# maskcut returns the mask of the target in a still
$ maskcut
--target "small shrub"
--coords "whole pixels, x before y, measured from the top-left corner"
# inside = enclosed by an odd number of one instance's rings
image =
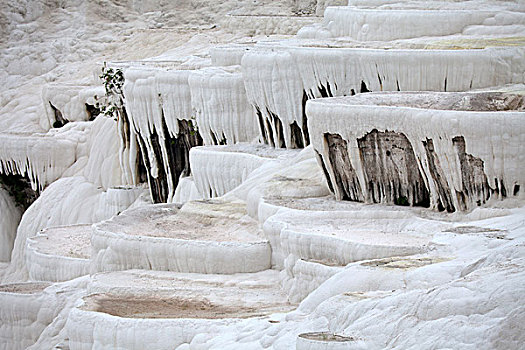
[[[124,77],[122,69],[115,69],[108,67],[105,62],[102,68],[102,73],[99,77],[103,82],[105,89],[105,95],[102,99],[95,96],[96,103],[94,108],[98,109],[103,114],[108,117],[111,117],[118,121],[119,112],[123,107],[123,93]]]

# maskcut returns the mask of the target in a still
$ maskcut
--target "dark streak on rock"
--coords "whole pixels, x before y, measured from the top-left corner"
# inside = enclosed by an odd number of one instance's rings
[[[272,117],[273,124],[275,128],[276,134],[276,140],[275,138],[276,143],[276,147],[285,148],[286,148],[285,140],[284,137],[283,126],[281,121],[277,115],[273,113],[269,112]]]
[[[256,113],[258,120],[260,132],[260,134],[264,143],[267,144],[269,143],[264,124],[264,119],[261,112],[259,107],[257,106],[255,106]]]
[[[363,81],[361,81],[361,85],[360,90],[361,93],[371,92],[371,90],[369,90],[365,82]]]
[[[347,142],[339,135],[335,134],[325,133],[324,136],[329,152],[329,161],[334,173],[335,186],[337,187],[339,193],[338,195],[339,199],[364,202],[360,184],[355,171],[351,163],[348,153]],[[330,184],[330,179],[327,170],[323,169],[331,187],[334,184]]]
[[[476,203],[478,206],[484,203],[489,199],[493,192],[488,183],[486,175],[484,171],[484,161],[475,157],[470,154],[466,153],[466,144],[463,136],[457,136],[452,139],[453,144],[455,148],[460,162],[461,170],[462,184],[463,190],[456,193],[463,211],[469,208],[469,203]],[[503,191],[504,187],[499,190]]]
[[[13,199],[17,206],[24,211],[28,209],[31,204],[38,198],[40,193],[32,189],[30,180],[27,175],[24,176],[16,174],[0,174],[0,187],[4,188]],[[0,215],[4,215],[1,212]]]
[[[86,103],[85,105],[88,116],[88,121],[92,121],[95,120],[96,117],[101,114],[101,111],[96,106]]]
[[[304,142],[304,146],[308,146],[310,144],[310,140],[307,122],[306,109],[306,103],[308,99],[308,97],[305,90],[304,92],[303,90],[302,107],[302,131]]]
[[[270,146],[275,147],[275,144],[274,140],[272,127],[268,119],[266,117],[265,119],[265,123],[266,129],[265,127],[267,134],[267,138],[269,142]]]
[[[430,195],[418,166],[418,162],[408,138],[404,134],[389,131],[381,132],[375,129],[357,140],[367,184],[368,199],[376,203],[386,203],[430,207]]]
[[[62,114],[60,110],[58,110],[50,101],[49,103],[54,113],[55,119],[52,126],[54,127],[52,128],[60,128],[67,124],[70,121],[66,119],[65,119]]]
[[[164,134],[167,135],[165,141],[168,157],[168,166],[171,171],[171,178],[170,180],[173,185],[173,190],[177,187],[180,176],[190,176],[191,174],[189,156],[189,152],[192,147],[199,146],[203,144],[200,134],[195,129],[191,120],[178,120],[179,133],[177,137],[170,137],[167,127],[163,117],[163,122]]]
[[[315,154],[318,161],[318,163],[320,163],[324,174],[327,181],[328,186],[331,192],[334,193],[334,188],[325,163],[323,158],[321,154],[315,150]]]
[[[302,134],[302,132],[296,121],[295,121],[290,125],[291,135],[291,147],[294,148],[303,148],[304,146]]]
[[[453,204],[452,194],[451,193],[450,188],[447,182],[436,153],[435,152],[434,147],[433,140],[427,138],[423,143],[425,149],[431,175],[438,193],[438,209],[441,211],[445,210],[450,213],[456,210]]]
[[[161,139],[155,130],[149,136],[154,155],[154,159],[150,160],[147,155],[148,154],[144,138],[140,134],[138,137],[144,165],[147,169],[152,169],[151,161],[155,161],[158,169],[157,177],[153,177],[149,171],[147,173],[147,177],[150,188],[151,196],[154,203],[165,203],[170,195],[168,183],[173,184],[173,190],[177,187],[180,175],[187,176],[191,174],[189,159],[189,150],[193,147],[203,144],[201,136],[193,127],[192,121],[186,120],[178,120],[179,132],[177,137],[170,136],[164,117],[162,117],[162,124],[164,140]],[[168,164],[164,164],[161,142],[164,142],[164,147],[167,153],[167,160]],[[171,176],[169,178],[166,169],[170,169]]]

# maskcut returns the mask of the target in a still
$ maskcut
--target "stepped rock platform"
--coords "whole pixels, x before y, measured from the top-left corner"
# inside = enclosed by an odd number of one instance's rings
[[[191,102],[194,114],[199,127],[199,133],[206,145],[234,144],[240,142],[250,142],[258,137],[258,127],[254,110],[247,100],[242,74],[239,66],[230,66],[228,67],[215,67],[205,68],[192,72],[188,78],[191,94]]]
[[[57,282],[70,280],[85,275],[89,274],[89,270],[91,253],[91,246],[90,239],[92,230],[91,225],[72,225],[45,229],[36,236],[27,239],[26,256],[26,261],[29,272],[29,276],[31,280]]]
[[[456,8],[451,10],[454,5],[443,8],[444,2],[440,2],[441,8],[437,8],[427,3],[419,8],[409,8],[414,6],[406,6],[401,9],[392,8],[388,9],[361,8],[351,7],[329,7],[325,10],[324,23],[303,28],[298,32],[298,36],[304,38],[316,38],[347,37],[361,41],[389,41],[408,38],[421,37],[433,37],[457,34],[466,34],[481,30],[480,26],[493,30],[498,26],[509,25],[509,22],[519,23],[520,16],[515,14],[510,11],[504,12],[499,9],[492,10],[482,9],[477,10]]]
[[[163,204],[128,210],[110,220],[94,225],[91,241],[93,248],[92,271],[102,271],[123,270],[137,268],[144,269],[202,273],[221,273],[225,274],[260,271],[269,268],[271,253],[269,243],[260,236],[257,222],[246,215],[245,205],[240,202],[227,202],[218,200],[188,202],[181,210],[178,205]]]
[[[50,283],[40,282],[26,282],[0,285],[0,302],[2,306],[0,309],[0,341],[4,349],[17,348],[25,348],[33,344],[43,330],[53,319],[52,309],[53,305],[48,305],[49,309],[47,310],[41,308],[43,302],[39,297],[44,289],[50,286]]]
[[[307,100],[325,97],[348,96],[364,92],[397,91],[464,91],[522,82],[525,68],[525,53],[523,40],[488,40],[484,42],[478,38],[452,38],[448,43],[436,38],[425,41],[406,42],[395,45],[378,42],[361,44],[346,39],[332,41],[320,40],[293,40],[276,43],[260,43],[252,50],[246,52],[241,62],[248,101],[257,109],[264,141],[277,147],[300,148],[310,144],[310,133],[304,108]],[[416,80],[414,72],[418,72]]]
[[[233,32],[238,32],[240,28],[244,33],[251,36],[256,35],[292,35],[297,33],[303,26],[312,24],[320,21],[322,18],[311,16],[306,16],[302,17],[282,15],[248,15],[232,14],[225,17],[221,24],[221,25],[225,30]]]
[[[264,224],[264,231],[274,245],[272,249],[276,252],[280,252],[285,259],[288,255],[308,261],[318,262],[328,265],[343,266],[351,262],[363,260],[416,254],[428,250],[431,239],[431,232],[439,225],[431,225],[431,221],[418,218],[409,213],[398,211],[358,210],[354,211],[304,211],[288,209],[282,209],[275,215],[270,217]]]
[[[0,210],[0,232],[9,227],[3,261],[0,269],[0,349],[142,350],[147,349],[303,349],[522,349],[525,342],[525,206],[525,4],[523,0],[349,0],[101,1],[87,0],[81,6],[65,1],[23,5],[0,4],[0,89],[0,193],[5,202]]]
[[[116,338],[120,340],[119,347],[127,349],[138,349],[151,347],[157,349],[172,349],[183,343],[190,343],[195,335],[204,332],[219,334],[222,326],[231,325],[246,318],[265,318],[274,313],[289,311],[295,307],[286,301],[286,296],[279,288],[278,271],[269,270],[251,274],[220,275],[202,274],[188,274],[168,272],[129,270],[130,271],[95,274],[88,288],[90,294],[72,311],[67,324],[71,349],[91,348],[95,343],[99,346],[111,346]]]
[[[210,56],[211,62],[213,66],[225,66],[240,65],[243,55],[248,51],[254,48],[256,41],[247,41],[243,43],[236,43],[224,45],[220,45],[210,48]]]
[[[525,100],[524,95],[496,92],[471,92],[465,93],[375,93],[358,96],[319,100],[308,102],[307,109],[313,145],[317,152],[318,159],[338,199],[379,203],[431,207],[449,211],[467,210],[484,203],[491,198],[524,197],[520,187],[525,180],[519,166],[512,160],[522,159],[525,130],[523,115]]]
[[[255,170],[262,166],[279,158],[281,159],[291,157],[297,154],[297,151],[282,149],[276,149],[267,145],[257,144],[239,143],[234,145],[212,146],[205,146],[195,147],[190,150],[190,161],[192,165],[192,169],[193,179],[198,190],[206,198],[219,197],[232,190],[243,183],[250,175]]]
[[[41,190],[47,185],[60,178],[64,171],[75,162],[76,144],[65,137],[58,137],[54,133],[40,134],[18,133],[0,133],[0,170],[5,174],[12,174],[27,175],[34,190]]]

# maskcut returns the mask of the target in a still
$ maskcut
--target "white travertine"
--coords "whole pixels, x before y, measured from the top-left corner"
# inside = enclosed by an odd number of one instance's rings
[[[110,220],[94,225],[91,242],[93,248],[92,259],[92,271],[112,271],[138,268],[143,269],[203,273],[219,273],[226,274],[261,271],[270,267],[271,250],[267,241],[259,235],[257,223],[245,214],[245,205],[241,202],[205,201],[187,202],[180,212],[177,205],[159,205],[133,209],[124,212]]]

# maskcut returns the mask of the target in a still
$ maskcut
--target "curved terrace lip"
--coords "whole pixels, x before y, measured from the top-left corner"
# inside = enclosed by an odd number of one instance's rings
[[[195,299],[190,297],[178,296],[166,297],[168,296],[131,296],[125,299],[122,299],[110,294],[96,293],[84,297],[78,301],[77,308],[84,312],[90,312],[120,319],[144,319],[160,321],[169,320],[178,320],[182,321],[187,320],[214,321],[223,322],[221,321],[230,320],[265,317],[277,312],[292,311],[296,306],[292,304],[280,304],[282,303],[264,305],[259,302],[252,305],[239,306],[229,305],[222,302],[214,302],[204,299]],[[131,309],[135,303],[151,303],[155,305],[159,303],[168,303],[168,309],[162,308],[150,310]],[[103,305],[104,302],[114,303],[113,307],[110,305]],[[125,309],[119,311],[119,307]],[[98,304],[100,300],[103,304]],[[181,305],[176,305],[176,303],[181,303]],[[169,310],[170,305],[173,309]]]
[[[181,70],[179,71],[195,70],[207,67],[209,65],[203,64],[199,64],[187,63],[187,61],[175,59],[173,60],[140,60],[132,61],[134,60],[124,61],[110,61],[106,63],[108,67],[112,68],[123,69],[158,70]],[[104,63],[99,63],[99,66],[103,67]]]
[[[360,47],[355,43],[353,47],[351,43],[345,45],[340,43],[322,44],[311,43],[301,43],[279,46],[258,46],[256,50],[250,50],[249,53],[253,52],[255,53],[259,50],[273,50],[277,49],[285,51],[297,49],[314,51],[316,50],[329,52],[331,55],[336,50],[351,52],[379,52],[406,53],[410,54],[419,53],[426,53],[434,55],[437,52],[442,52],[453,53],[458,55],[467,52],[471,52],[483,50],[502,50],[510,48],[516,48],[516,45],[502,46],[493,46],[487,45],[486,47],[462,48],[453,47],[449,48],[443,47],[436,48],[432,47],[428,48],[414,48],[390,47],[385,45],[385,47]],[[430,41],[429,45],[439,45],[439,42],[434,43]]]
[[[440,36],[430,36],[426,42],[417,41],[424,37],[402,38],[387,41],[377,40],[366,42],[361,41],[347,37],[335,37],[326,39],[304,38],[293,38],[279,42],[265,41],[258,42],[250,50],[246,50],[246,53],[257,53],[258,51],[279,50],[285,51],[294,49],[328,51],[332,53],[336,50],[348,52],[382,52],[386,51],[395,52],[406,52],[410,53],[423,52],[429,52],[434,54],[437,52],[454,52],[458,53],[473,52],[484,50],[501,50],[525,47],[525,37],[518,37],[510,35],[503,34],[488,38],[483,38],[468,35],[455,38],[448,38]]]
[[[487,97],[503,95],[503,97],[508,96],[522,97],[525,101],[525,95],[514,93],[503,93],[495,92],[492,94],[485,92],[424,92],[409,91],[405,92],[375,92],[365,93],[369,96],[378,96],[387,98],[390,96],[402,97],[406,96],[406,100],[397,100],[389,105],[387,99],[381,100],[379,99],[372,101],[361,94],[350,96],[342,96],[308,100],[306,107],[308,111],[308,106],[313,104],[322,105],[351,107],[361,107],[383,109],[395,109],[399,110],[403,109],[422,110],[433,110],[454,113],[460,112],[470,114],[493,114],[495,113],[514,114],[518,113],[522,115],[525,111],[517,109],[501,110],[482,110],[459,108],[451,109],[429,106],[427,107],[414,105],[414,102],[409,99],[412,97],[420,97],[423,99],[427,97],[443,96],[443,97],[456,95],[461,98],[487,95]]]
[[[174,227],[168,236],[162,235],[156,236],[157,225],[164,219],[175,218],[184,218],[183,212],[179,211],[180,206],[175,204],[157,204],[155,212],[142,208],[138,208],[131,211],[99,223],[93,224],[93,234],[98,235],[107,235],[115,237],[126,237],[126,239],[135,241],[168,242],[184,244],[199,245],[207,246],[211,244],[222,246],[250,246],[262,244],[267,244],[267,240],[257,236],[257,226],[253,223],[248,224],[243,230],[237,231],[227,232],[228,237],[224,236],[217,236],[216,232],[212,230],[208,232],[209,223],[205,222],[194,222],[194,226],[202,228],[202,232],[200,237],[185,238],[179,236],[184,236],[185,230],[182,228]],[[232,223],[242,223],[242,219],[225,216],[209,216],[210,220],[216,219],[218,224],[224,225],[224,221],[228,221]],[[128,230],[124,230],[130,217],[135,224],[148,225],[141,227],[142,231],[132,232]]]
[[[302,333],[297,336],[301,338],[309,340],[319,341],[336,342],[353,342],[357,340],[356,338],[349,336],[345,336],[328,332],[309,332],[305,333]]]
[[[49,246],[50,242],[58,242],[70,239],[71,234],[78,235],[78,231],[87,236],[89,236],[92,231],[93,224],[75,224],[73,225],[64,225],[47,228],[39,232],[36,236],[30,237],[26,241],[27,247],[33,249],[35,254],[43,256],[52,256],[56,254],[60,256],[61,259],[71,260],[75,261],[80,260],[84,261],[89,260],[90,256],[78,252],[78,256],[73,257],[68,254],[61,254],[57,252],[53,252]],[[70,231],[70,235],[66,235],[66,237],[61,237],[59,233],[55,233],[58,231]],[[39,243],[49,244],[47,248],[42,248]]]
[[[205,247],[210,245],[223,246],[239,247],[243,246],[266,245],[268,244],[266,240],[262,239],[255,241],[250,241],[246,242],[234,240],[215,240],[211,238],[207,240],[201,239],[185,239],[174,237],[158,237],[150,235],[132,235],[121,232],[114,232],[103,230],[97,228],[97,232],[110,235],[114,235],[116,237],[126,237],[126,240],[134,241],[169,242],[174,243],[178,243],[184,246],[188,245],[189,243],[193,246],[203,246]]]
[[[493,14],[505,12],[514,13],[510,11],[493,10],[479,9],[455,9],[451,8],[437,9],[436,8],[426,9],[412,6],[412,8],[409,3],[408,8],[399,8],[395,7],[387,8],[375,8],[368,6],[364,7],[360,6],[328,6],[325,11],[344,12],[369,12],[382,13],[401,12],[413,15],[418,13],[457,14],[458,12],[466,14],[477,13]]]
[[[52,283],[43,281],[39,281],[35,282],[28,282],[12,283],[4,284],[0,285],[0,293],[3,293],[19,295],[32,295],[40,293],[48,287],[52,285]]]
[[[347,45],[336,44],[330,47],[314,47],[298,45],[296,46],[291,46],[291,48],[318,49],[325,49],[350,51],[373,52],[383,52],[387,51],[397,53],[423,53],[423,52],[434,55],[438,52],[443,52],[461,54],[467,52],[473,52],[483,50],[502,50],[510,48],[523,47],[514,45],[504,46],[492,46],[488,45],[484,47],[471,48],[469,47],[461,48],[453,47],[449,48],[443,47],[435,48],[430,45],[436,45],[443,44],[438,41],[434,42],[430,41],[428,44],[429,48],[421,47],[387,47],[389,46],[381,47],[354,47]]]

